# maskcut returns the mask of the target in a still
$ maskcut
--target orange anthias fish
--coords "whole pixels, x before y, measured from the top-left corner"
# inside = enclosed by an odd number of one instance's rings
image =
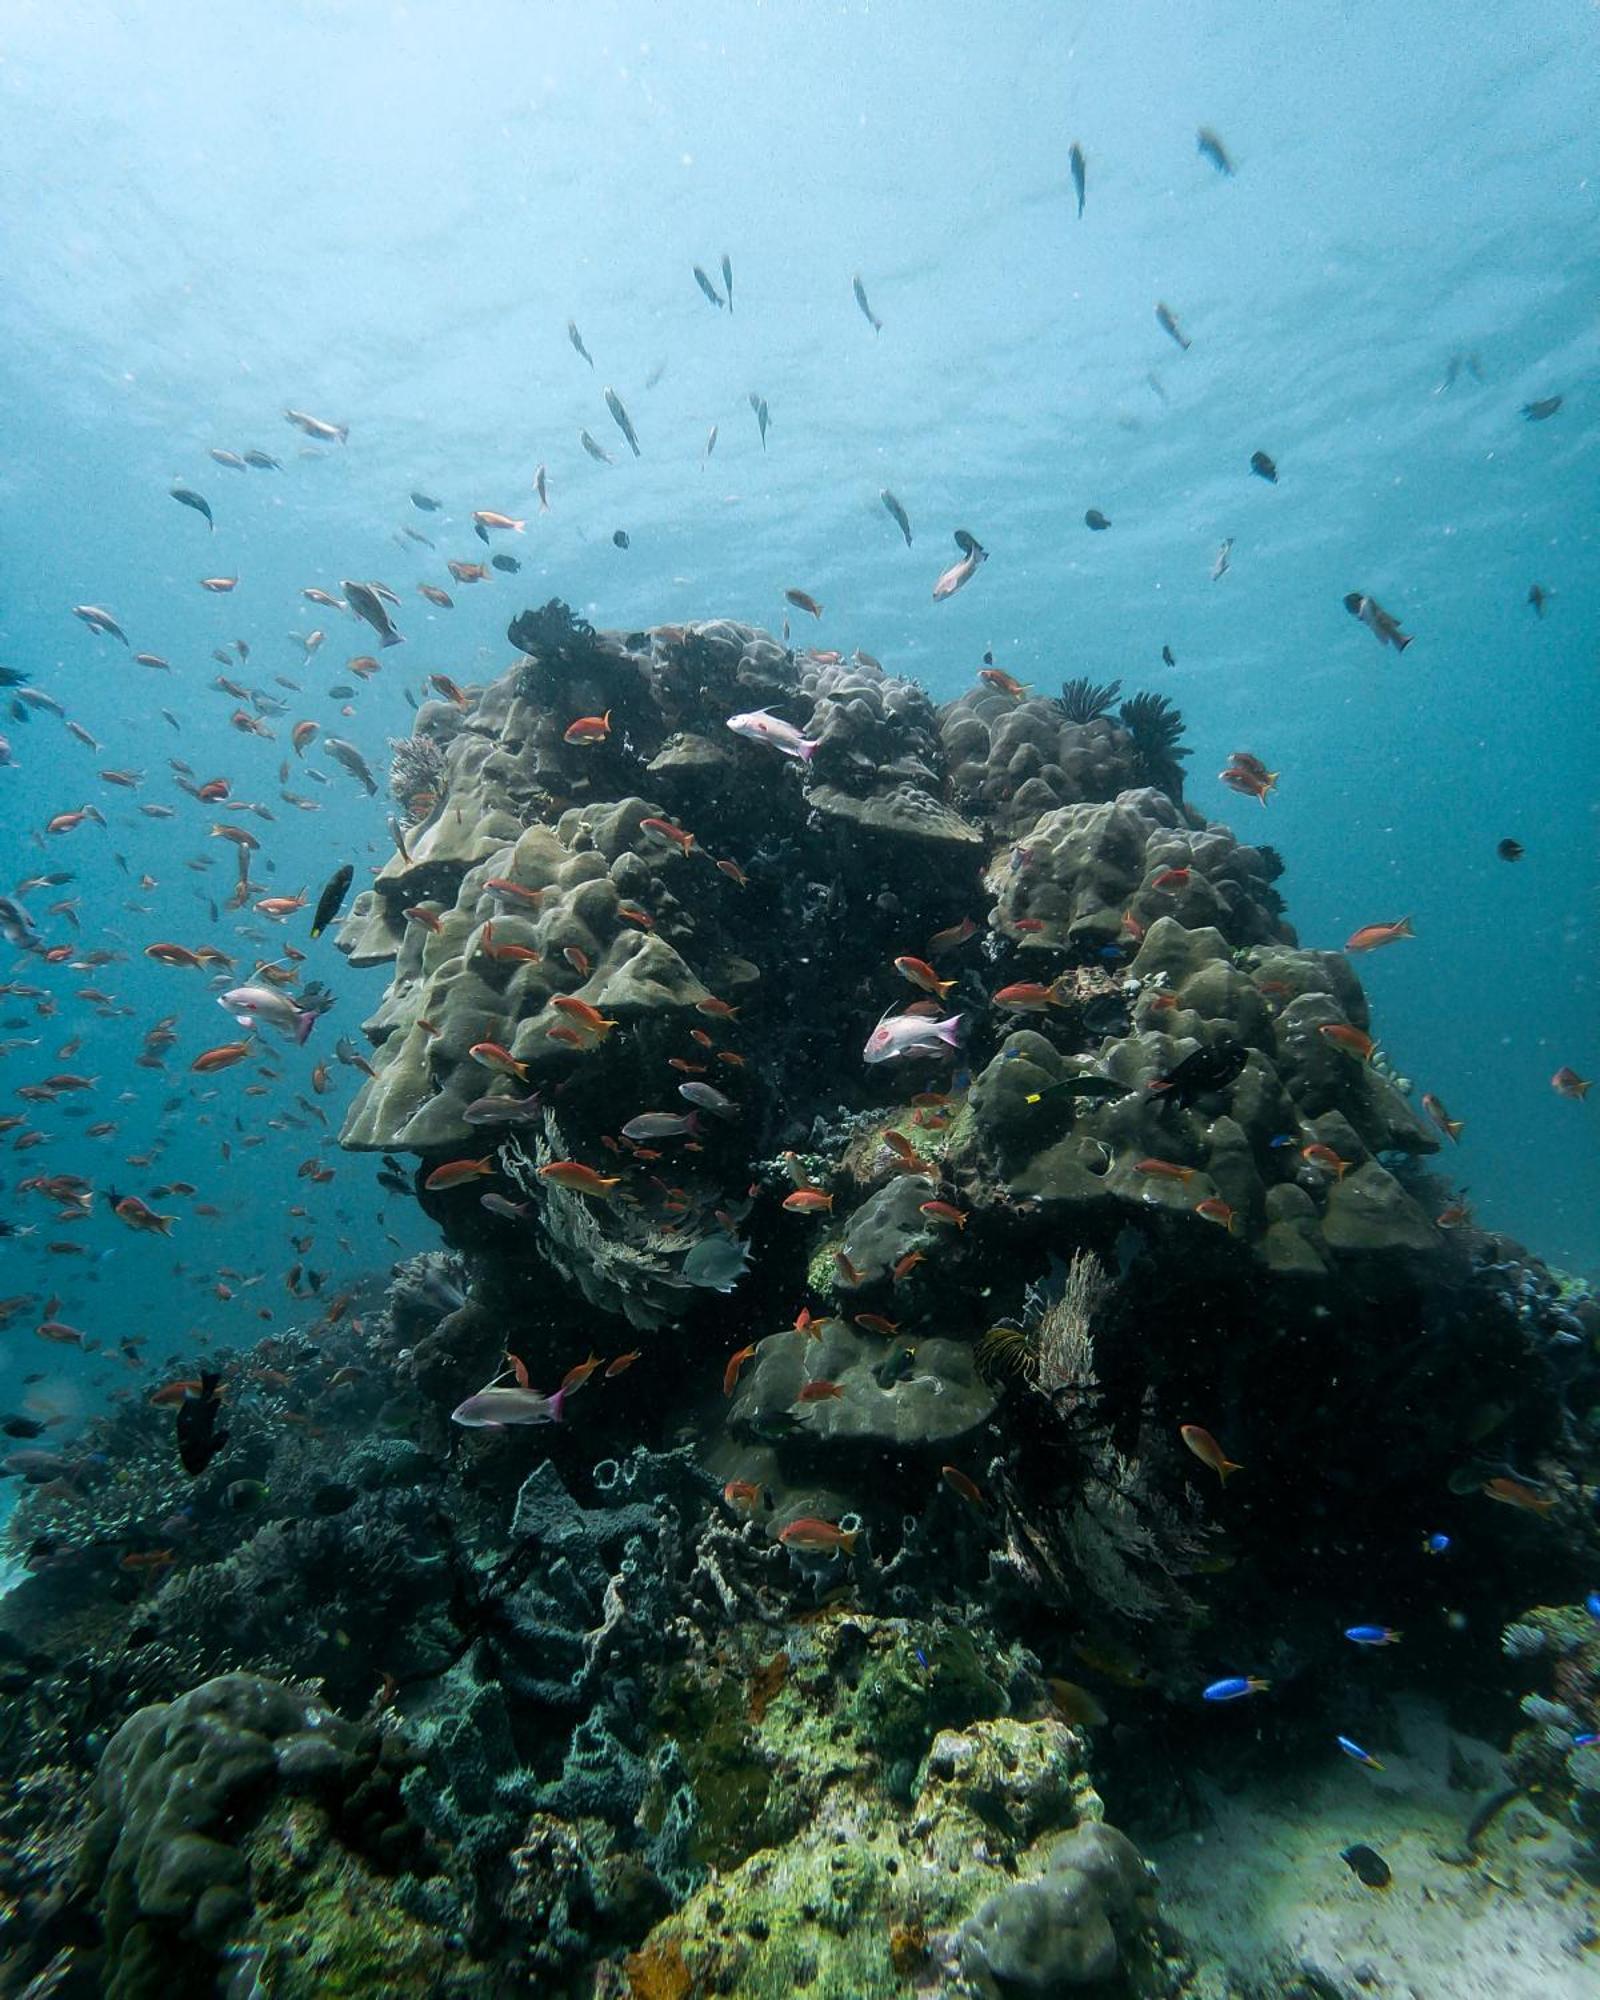
[[[922,959],[910,956],[900,956],[893,961],[895,969],[910,983],[937,998],[942,998],[958,983],[953,980],[941,980],[931,966]]]
[[[602,1038],[618,1025],[614,1018],[606,1017],[596,1008],[573,995],[557,994],[551,1000],[551,1006],[588,1033]]]
[[[926,947],[929,957],[936,957],[960,947],[978,934],[979,926],[971,918],[963,918],[959,924],[937,932],[930,938]]]
[[[1201,1218],[1225,1228],[1231,1234],[1236,1234],[1237,1214],[1230,1204],[1218,1197],[1208,1197],[1194,1204],[1194,1212]]]
[[[832,1193],[809,1187],[796,1189],[785,1197],[782,1206],[785,1210],[800,1213],[813,1213],[832,1210],[834,1197]]]
[[[1344,949],[1348,953],[1362,953],[1404,939],[1415,938],[1411,917],[1406,917],[1394,922],[1369,924],[1358,929],[1347,939]]]
[[[1424,1093],[1421,1100],[1424,1109],[1432,1120],[1448,1135],[1452,1142],[1459,1142],[1461,1132],[1464,1128],[1464,1121],[1450,1117],[1440,1099],[1432,1093]]]
[[[1585,1098],[1591,1087],[1591,1080],[1584,1078],[1569,1066],[1563,1066],[1551,1077],[1551,1087],[1557,1094],[1574,1101],[1580,1101]]]
[[[1502,1476],[1488,1480],[1481,1489],[1487,1497],[1525,1511],[1547,1514],[1554,1508],[1556,1501],[1553,1495],[1543,1494],[1521,1481],[1508,1477]]]
[[[584,1163],[569,1160],[548,1162],[537,1170],[540,1178],[573,1192],[596,1198],[610,1198],[611,1190],[621,1185],[621,1176],[603,1176]]]
[[[1027,685],[1022,683],[1006,672],[993,666],[988,666],[979,670],[977,678],[982,682],[1017,700],[1023,699],[1029,691]]]
[[[944,1483],[961,1498],[980,1511],[985,1507],[984,1497],[978,1485],[961,1469],[951,1465],[941,1466],[940,1476]]]
[[[1310,1164],[1324,1171],[1332,1172],[1336,1179],[1342,1179],[1352,1163],[1340,1157],[1332,1147],[1319,1142],[1301,1148],[1301,1157]]]
[[[660,840],[676,845],[687,855],[695,846],[695,836],[687,830],[659,817],[646,817],[640,821],[641,830]]]
[[[918,1205],[920,1212],[934,1222],[963,1229],[967,1226],[968,1215],[952,1204],[941,1200],[931,1200]]]
[[[755,1344],[749,1344],[739,1350],[731,1356],[725,1368],[723,1379],[723,1395],[731,1398],[741,1371],[746,1362],[754,1357],[757,1351]]]
[[[578,745],[606,742],[611,732],[611,712],[608,708],[603,715],[579,717],[570,724],[563,733],[563,741],[569,744]]]
[[[1319,1026],[1318,1033],[1329,1042],[1364,1061],[1370,1061],[1376,1050],[1376,1045],[1372,1038],[1354,1026],[1346,1023],[1324,1023]]]
[[[203,1052],[195,1058],[190,1067],[193,1073],[209,1074],[226,1068],[246,1059],[253,1053],[254,1045],[248,1041],[238,1041],[217,1046]]]
[[[1054,989],[1036,982],[1016,982],[998,990],[992,997],[993,1004],[1008,1011],[1043,1013],[1052,1007],[1058,1007],[1064,1004]]]
[[[1197,1169],[1152,1157],[1143,1159],[1136,1163],[1134,1171],[1142,1175],[1174,1179],[1185,1183],[1194,1176]]]
[[[461,1159],[445,1163],[433,1169],[424,1180],[423,1187],[429,1191],[448,1190],[477,1178],[491,1176],[497,1171],[493,1155],[474,1159]]]
[[[586,1360],[570,1368],[563,1377],[560,1387],[565,1392],[569,1394],[582,1387],[602,1364],[601,1358],[592,1353]]]
[[[795,1400],[803,1405],[834,1399],[843,1399],[845,1392],[839,1383],[824,1379],[813,1379],[802,1384]]]
[[[820,620],[823,614],[823,607],[812,595],[801,589],[791,588],[784,591],[785,598],[790,604]]]
[[[778,1540],[783,1545],[803,1552],[832,1554],[842,1550],[847,1554],[854,1551],[860,1530],[845,1530],[836,1523],[817,1517],[802,1517],[791,1522],[779,1533]]]
[[[1241,1465],[1230,1460],[1214,1436],[1206,1429],[1198,1425],[1186,1424],[1180,1427],[1179,1435],[1183,1443],[1199,1460],[1217,1473],[1224,1486],[1231,1473],[1243,1469]]]

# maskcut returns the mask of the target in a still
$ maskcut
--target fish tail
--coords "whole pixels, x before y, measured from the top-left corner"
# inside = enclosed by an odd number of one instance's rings
[[[939,1023],[936,1029],[937,1036],[949,1046],[958,1049],[961,1045],[961,1026],[964,1016],[958,1015],[946,1022]]]
[[[1408,915],[1400,920],[1395,928],[1397,937],[1414,938],[1413,919]]]
[[[818,747],[816,743],[802,737],[796,744],[796,750],[800,759],[808,764],[812,761]]]
[[[304,1046],[318,1017],[315,1012],[301,1010],[297,1012],[295,1020],[295,1031],[297,1046]]]
[[[564,1401],[567,1394],[565,1386],[557,1389],[548,1400],[548,1405],[552,1421],[559,1422],[563,1420]]]

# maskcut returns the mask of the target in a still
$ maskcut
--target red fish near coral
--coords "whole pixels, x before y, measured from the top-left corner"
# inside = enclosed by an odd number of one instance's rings
[[[1348,938],[1344,948],[1347,953],[1366,952],[1403,939],[1411,939],[1415,937],[1410,916],[1394,922],[1369,924],[1361,927]]]

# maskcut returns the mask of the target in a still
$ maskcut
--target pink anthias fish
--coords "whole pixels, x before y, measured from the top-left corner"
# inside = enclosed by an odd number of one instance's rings
[[[810,763],[818,745],[803,736],[799,728],[766,710],[738,714],[727,719],[727,728],[751,741],[761,742],[796,760]]]
[[[218,1004],[235,1017],[242,1027],[265,1023],[293,1032],[298,1045],[305,1043],[317,1018],[316,1012],[298,1009],[291,998],[273,989],[260,986],[242,986],[231,989],[219,996]]]
[[[912,1055],[932,1055],[959,1048],[959,1029],[963,1016],[958,1014],[943,1020],[935,1020],[917,1014],[899,1014],[881,1019],[868,1038],[863,1053],[866,1063],[876,1063]]]
[[[935,601],[943,600],[953,595],[968,582],[987,558],[987,553],[966,530],[957,530],[955,537],[958,547],[963,551],[961,560],[943,573],[934,585],[932,594]]]
[[[548,1396],[532,1390],[508,1385],[487,1388],[466,1399],[451,1413],[452,1421],[465,1427],[502,1427],[514,1425],[538,1425],[562,1420],[565,1390],[560,1389]]]

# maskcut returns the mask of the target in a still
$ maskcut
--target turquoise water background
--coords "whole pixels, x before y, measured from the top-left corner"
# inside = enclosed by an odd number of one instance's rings
[[[598,624],[624,627],[726,614],[777,628],[797,585],[826,615],[803,639],[846,652],[858,645],[949,698],[969,684],[985,650],[1020,679],[1121,678],[1183,708],[1193,749],[1189,797],[1203,811],[1273,843],[1289,867],[1282,886],[1303,942],[1336,948],[1359,925],[1411,914],[1418,937],[1361,962],[1383,1049],[1467,1123],[1457,1171],[1477,1215],[1572,1269],[1600,1270],[1600,1099],[1566,1102],[1549,1088],[1555,1069],[1596,1073],[1599,352],[1594,76],[1600,74],[1600,13],[1593,5],[10,5],[0,23],[0,662],[25,670],[105,745],[84,746],[59,721],[1,722],[16,768],[0,770],[0,887],[52,866],[76,870],[83,941],[132,955],[90,976],[19,968],[61,997],[50,1021],[7,998],[3,1090],[64,1066],[101,1078],[90,1118],[116,1116],[117,1140],[89,1143],[64,1109],[36,1121],[56,1136],[31,1154],[0,1151],[5,1213],[40,1237],[0,1244],[1,1289],[61,1295],[61,1316],[107,1342],[187,1353],[306,1316],[285,1299],[287,1207],[303,1199],[335,1283],[432,1239],[315,1131],[275,1131],[245,1069],[190,1079],[188,1061],[232,1032],[199,974],[167,972],[138,956],[156,938],[229,943],[203,898],[227,890],[233,855],[205,837],[215,813],[170,790],[167,757],[264,802],[262,890],[315,889],[341,858],[360,880],[388,851],[387,800],[331,777],[313,814],[278,803],[287,729],[303,713],[363,747],[379,772],[432,671],[464,683],[502,671],[507,619],[560,594]],[[12,1190],[38,1169],[144,1188],[187,1178],[224,1211],[135,1237],[102,1211],[75,1233],[90,1255],[47,1258],[48,1221]],[[401,593],[406,643],[361,688],[353,717],[326,693],[371,635],[301,599],[343,577],[381,577]],[[58,1408],[130,1377],[34,1339],[26,1316],[2,1335],[8,1405],[23,1371]],[[329,939],[306,969],[331,981],[340,1004],[285,1060],[284,1092],[378,1003],[383,976],[343,967]],[[519,576],[455,590],[436,612],[414,594],[484,553],[467,519],[475,507],[529,516]],[[273,744],[238,735],[212,649],[246,637],[241,680],[285,695]],[[929,593],[963,526],[992,552],[966,592],[943,605]],[[1217,783],[1230,751],[1247,748],[1283,774],[1268,809]],[[1404,657],[1383,649],[1343,610],[1367,590],[1417,636]],[[179,1042],[163,1076],[129,1067],[143,1029],[175,1012]],[[81,601],[121,618],[152,674],[70,616]],[[304,456],[289,405],[348,425],[349,443]],[[94,801],[110,827],[45,839],[49,815]],[[726,252],[734,306],[715,311],[694,285]],[[600,397],[612,385],[632,413],[643,455],[622,445]],[[281,473],[226,470],[209,446],[274,453]],[[103,1021],[72,997],[97,982],[133,1010]],[[827,1012],[826,969],[796,973],[796,1003]],[[1238,169],[1219,176],[1195,143],[1200,126],[1220,134]],[[168,497],[174,481],[199,488],[217,532]],[[878,501],[891,487],[910,511],[910,550]],[[1081,220],[1067,178],[1075,140],[1087,161]],[[146,771],[137,795],[107,788],[98,770]],[[161,1156],[146,1174],[122,1163],[158,1132]],[[337,1167],[325,1187],[295,1179],[320,1152]],[[1154,316],[1158,300],[1193,340],[1181,353]],[[1527,423],[1524,403],[1560,394],[1560,412]],[[577,434],[586,426],[617,462],[591,462]],[[1277,462],[1275,487],[1250,476],[1250,454]],[[355,1072],[335,1067],[334,1128]],[[260,1281],[215,1297],[218,1269]],[[1534,582],[1554,594],[1541,621],[1526,602]],[[170,802],[178,817],[156,824],[136,804]],[[1513,835],[1528,850],[1509,867],[1494,854]],[[882,331],[851,296],[859,272]],[[1228,572],[1213,580],[1219,544],[1232,539]]]

